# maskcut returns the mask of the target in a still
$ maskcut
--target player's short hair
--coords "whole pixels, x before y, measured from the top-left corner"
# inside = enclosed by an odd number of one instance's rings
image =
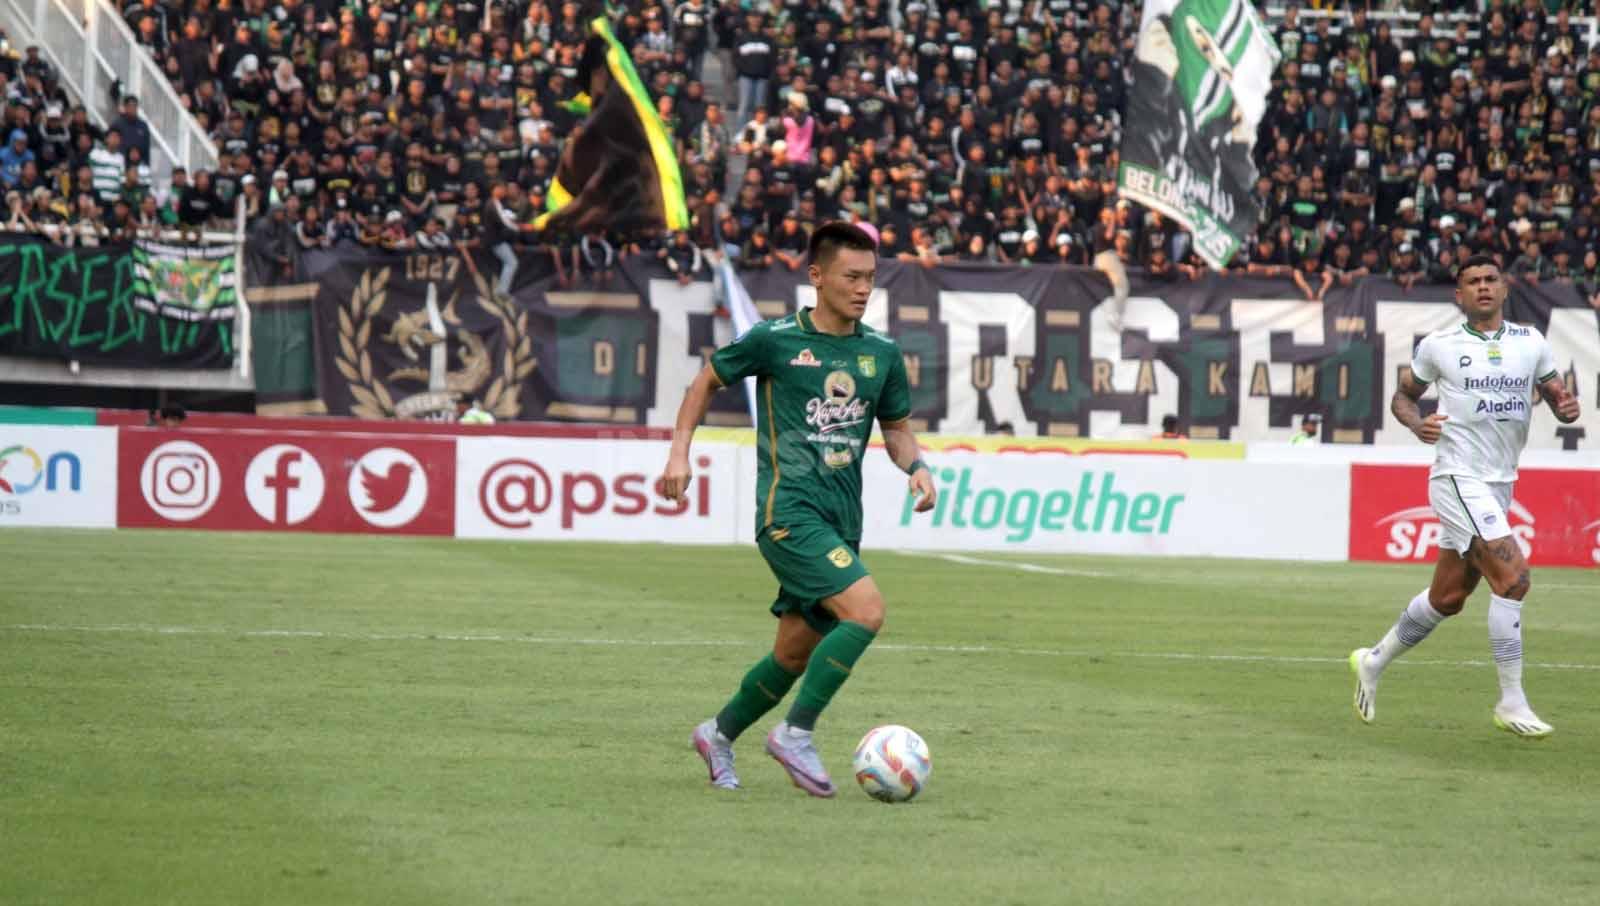
[[[809,238],[808,247],[808,264],[825,268],[839,248],[847,248],[862,251],[876,251],[877,245],[864,231],[849,223],[842,221],[829,221],[818,226]]]
[[[1457,282],[1470,269],[1485,266],[1493,267],[1498,271],[1500,267],[1498,260],[1488,254],[1482,253],[1476,253],[1469,256],[1457,269],[1456,274]]]

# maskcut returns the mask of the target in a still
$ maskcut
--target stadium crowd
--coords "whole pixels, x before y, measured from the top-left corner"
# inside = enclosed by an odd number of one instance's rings
[[[576,1],[543,0],[376,0],[366,5],[318,0],[127,0],[125,19],[216,143],[221,160],[214,172],[174,173],[170,185],[150,184],[150,135],[135,98],[123,97],[109,128],[100,130],[63,92],[35,49],[0,63],[5,109],[0,167],[13,231],[56,227],[63,241],[94,241],[229,220],[241,198],[253,236],[287,265],[299,248],[356,244],[396,247],[544,245],[560,265],[607,272],[620,254],[659,254],[686,280],[706,265],[702,250],[732,254],[742,265],[800,267],[809,229],[829,217],[877,224],[884,252],[908,260],[1086,264],[1103,249],[1170,280],[1201,272],[1187,235],[1156,213],[1114,198],[1126,66],[1138,28],[1139,4],[1066,0],[941,3],[930,0],[783,0],[773,3],[627,0],[613,19],[678,146],[693,224],[688,234],[645,249],[596,236],[555,238],[533,233],[563,142],[582,118],[571,102],[585,33]],[[1426,3],[1401,36],[1363,10],[1310,17],[1291,6],[1271,21],[1283,54],[1257,144],[1263,219],[1231,266],[1240,272],[1291,277],[1310,298],[1362,274],[1385,274],[1404,284],[1446,280],[1464,254],[1487,250],[1523,279],[1572,281],[1600,308],[1600,57],[1559,0],[1459,2]],[[703,81],[716,54],[721,76]]]

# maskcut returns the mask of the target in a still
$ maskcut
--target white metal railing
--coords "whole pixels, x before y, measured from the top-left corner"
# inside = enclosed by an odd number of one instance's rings
[[[13,46],[37,44],[43,55],[57,70],[64,85],[81,99],[94,121],[103,127],[109,123],[113,107],[108,91],[114,80],[121,79],[124,93],[137,95],[151,134],[151,170],[158,184],[165,184],[176,165],[191,170],[216,168],[218,156],[215,146],[183,104],[156,62],[139,46],[131,29],[108,0],[0,0],[0,21],[12,39]]]
[[[1370,10],[1368,14],[1369,27],[1375,28],[1378,22],[1389,22],[1393,38],[1409,40],[1418,34],[1415,26],[1425,13],[1403,10]],[[1458,22],[1468,22],[1467,38],[1476,39],[1480,34],[1480,27],[1487,21],[1482,13],[1474,12],[1430,13],[1435,22],[1434,37],[1454,37],[1454,30]],[[1330,35],[1338,36],[1349,21],[1347,10],[1320,10],[1300,6],[1298,13],[1299,19],[1313,26],[1318,19],[1331,19]],[[1600,15],[1571,15],[1568,21],[1583,37],[1586,47],[1594,47],[1600,40]],[[1281,25],[1286,7],[1273,4],[1265,9],[1265,17],[1272,27]],[[1554,24],[1557,19],[1553,16],[1546,16],[1547,24]]]

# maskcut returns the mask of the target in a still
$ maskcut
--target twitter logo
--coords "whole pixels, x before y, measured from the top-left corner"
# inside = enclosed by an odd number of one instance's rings
[[[355,511],[364,521],[378,528],[397,528],[410,524],[421,512],[428,498],[428,477],[420,462],[406,450],[390,447],[380,447],[363,454],[351,470],[348,485],[349,498]]]

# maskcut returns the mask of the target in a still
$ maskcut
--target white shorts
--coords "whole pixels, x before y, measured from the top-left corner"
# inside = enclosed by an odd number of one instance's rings
[[[1462,553],[1467,551],[1474,536],[1490,541],[1509,536],[1511,532],[1507,514],[1512,498],[1513,482],[1485,482],[1471,477],[1442,475],[1430,479],[1429,489],[1430,503],[1441,524],[1440,547]]]

